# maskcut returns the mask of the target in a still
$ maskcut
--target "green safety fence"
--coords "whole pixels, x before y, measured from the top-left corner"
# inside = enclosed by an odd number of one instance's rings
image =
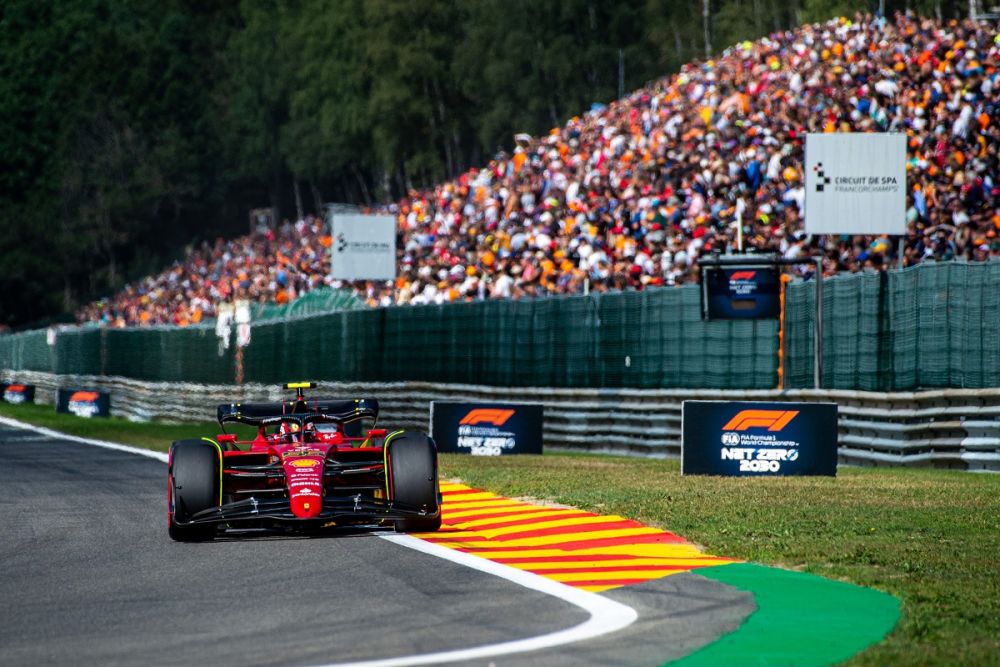
[[[380,341],[382,310],[370,310],[338,312],[262,323],[252,327],[251,340],[244,353],[244,371],[246,380],[267,383],[276,383],[299,379],[314,379],[356,381],[379,381]]]
[[[890,276],[890,304],[892,315],[888,323],[891,348],[891,375],[897,389],[915,386],[942,387],[1000,387],[1000,262],[983,263],[952,263],[940,265],[929,271],[906,270]]]
[[[106,359],[104,355],[107,349],[106,342],[107,337],[121,331],[111,331],[94,327],[73,331],[71,335],[56,335],[56,345],[52,346],[52,371],[64,374],[98,375],[106,373]]]
[[[297,317],[343,310],[354,310],[363,309],[368,307],[360,297],[350,290],[321,287],[311,291],[289,303],[281,305],[271,303],[263,304],[252,304],[252,320],[257,321]]]
[[[104,374],[150,381],[210,383],[232,383],[234,379],[234,358],[231,350],[223,347],[212,326],[193,326],[184,328],[170,327],[160,327],[117,329],[107,330],[106,341]],[[61,333],[56,343],[65,336]]]
[[[337,311],[254,321],[250,344],[237,353],[234,334],[227,346],[211,326],[60,330],[50,346],[44,330],[0,336],[0,369],[114,375],[152,381],[233,383],[240,367],[246,382],[276,383],[296,379],[363,382],[408,380],[505,386],[766,389],[777,386],[777,321],[703,321],[697,286],[583,296]],[[823,387],[883,391],[923,388],[1000,386],[1000,263],[924,265],[881,274],[839,275],[824,281],[823,318]],[[795,282],[788,285],[785,332],[785,388],[813,387],[814,283]]]
[[[0,336],[0,369],[40,371],[51,372],[55,367],[52,350],[47,341],[47,330],[36,330],[21,333]]]
[[[902,391],[920,388],[983,388],[1000,386],[1000,262],[966,263],[925,264],[879,274],[840,275],[824,281],[823,318],[823,388],[874,391]],[[786,387],[812,387],[815,294],[813,283],[795,283],[789,286],[786,313]]]
[[[772,322],[703,322],[701,316],[697,289],[662,289],[642,292],[515,301],[495,301],[385,310],[382,378],[390,379],[492,384],[499,386],[608,387],[773,387],[776,367],[776,324]]]

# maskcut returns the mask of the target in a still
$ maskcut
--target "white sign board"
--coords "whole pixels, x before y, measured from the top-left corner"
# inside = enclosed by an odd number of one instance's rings
[[[396,226],[395,217],[390,215],[336,215],[331,216],[332,251],[331,266],[331,277],[340,280],[394,280],[396,276]]]
[[[855,133],[827,133],[823,134],[807,134],[805,154],[805,230],[807,234],[902,235],[906,233],[905,210],[906,184],[906,136],[901,134]]]
[[[237,343],[238,347],[246,347],[250,344],[251,338],[251,325],[246,322],[237,324]]]
[[[219,357],[228,349],[230,344],[231,330],[234,319],[235,307],[231,304],[223,303],[218,305],[215,333],[219,339]]]

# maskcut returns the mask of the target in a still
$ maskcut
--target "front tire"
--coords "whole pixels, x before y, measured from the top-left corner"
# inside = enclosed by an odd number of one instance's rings
[[[213,442],[205,440],[182,440],[171,444],[168,472],[168,534],[173,540],[185,542],[212,540],[215,534],[215,525],[180,525],[176,522],[187,522],[195,513],[221,505],[221,481],[222,457],[221,448]]]
[[[429,517],[414,517],[394,520],[395,532],[435,532],[441,527],[439,483],[436,446],[434,440],[422,433],[404,432],[397,436],[390,436],[385,443],[385,452],[388,496],[390,500],[421,508],[435,516]]]

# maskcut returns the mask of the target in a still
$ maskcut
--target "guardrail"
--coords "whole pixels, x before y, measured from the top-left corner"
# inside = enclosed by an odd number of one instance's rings
[[[394,383],[320,383],[323,395],[376,397],[380,402],[383,422],[404,428],[427,430],[430,401],[538,402],[545,405],[544,436],[546,448],[665,458],[681,455],[681,404],[686,399],[834,402],[839,404],[839,460],[845,464],[943,467],[979,471],[1000,471],[1000,389],[963,390],[958,389],[889,393],[834,390],[674,390],[507,388],[479,385],[402,382]],[[56,389],[74,387],[98,388],[110,392],[113,414],[139,420],[207,421],[214,419],[216,403],[279,400],[287,394],[280,387],[251,384],[241,386],[143,382],[127,378],[2,371],[5,380],[36,384],[36,402],[53,403]]]

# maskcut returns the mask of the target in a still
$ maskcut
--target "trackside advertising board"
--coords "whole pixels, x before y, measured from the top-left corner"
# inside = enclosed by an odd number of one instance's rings
[[[748,266],[746,267],[704,267],[702,276],[705,282],[707,310],[706,314],[708,319],[757,319],[778,318],[780,313],[780,274],[776,268],[763,266]]]
[[[332,241],[331,246],[331,277],[340,280],[394,280],[396,276],[396,224],[395,217],[390,215],[351,215],[335,214],[330,216]]]
[[[33,403],[35,395],[35,385],[16,383],[12,383],[5,386],[3,390],[3,400],[8,403],[14,404]]]
[[[543,406],[538,404],[492,403],[465,403],[433,401],[431,405],[430,430],[440,452],[490,456],[517,454],[542,454],[542,442]]]
[[[110,417],[110,393],[87,389],[59,389],[57,393],[56,410],[58,412],[74,414],[81,417]]]
[[[689,401],[682,403],[682,474],[739,476],[836,475],[837,455],[837,405],[830,403],[793,403],[706,401]]]
[[[902,235],[906,233],[905,207],[906,185],[906,135],[898,133],[832,133],[806,135],[805,158],[805,230],[808,234],[819,235],[829,234]]]

